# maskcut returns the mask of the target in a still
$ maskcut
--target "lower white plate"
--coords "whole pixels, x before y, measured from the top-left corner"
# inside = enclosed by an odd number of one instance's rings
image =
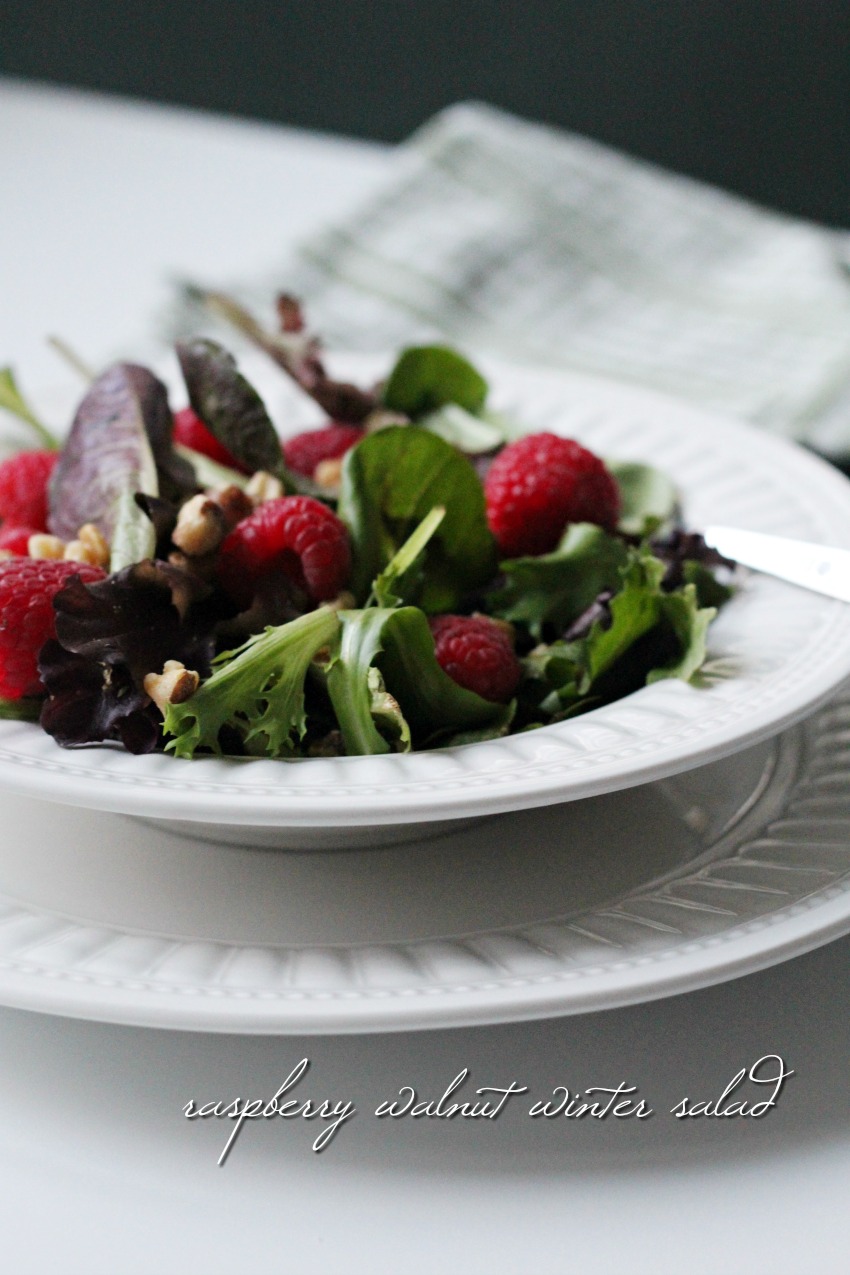
[[[73,1016],[163,1027],[260,1033],[330,1033],[456,1026],[597,1010],[669,995],[747,973],[837,937],[850,929],[850,694],[780,737],[685,775],[602,797],[460,825],[455,832],[393,849],[295,854],[226,847],[176,836],[128,819],[14,797],[3,799],[4,845],[0,855],[0,1003]]]

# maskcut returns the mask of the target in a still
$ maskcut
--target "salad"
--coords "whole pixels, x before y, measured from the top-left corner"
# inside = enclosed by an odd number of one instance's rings
[[[264,403],[222,344],[203,336],[177,344],[188,405],[173,405],[163,382],[147,367],[119,362],[92,380],[61,448],[28,407],[8,369],[0,373],[0,404],[37,431],[39,446],[0,463],[0,715],[35,720],[63,747],[117,742],[136,754],[160,749],[184,759],[210,753],[283,758],[404,752],[473,742],[545,726],[589,711],[661,678],[691,679],[705,660],[707,626],[730,594],[727,562],[683,525],[676,491],[664,473],[639,461],[602,460],[583,444],[548,431],[529,434],[491,409],[486,378],[457,350],[435,345],[402,350],[377,387],[333,380],[296,300],[279,298],[280,331],[267,331],[230,299],[211,294],[206,300],[262,349],[322,409],[326,423],[282,442]]]

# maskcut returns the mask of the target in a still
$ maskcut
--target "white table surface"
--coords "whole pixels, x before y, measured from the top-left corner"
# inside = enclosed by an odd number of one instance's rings
[[[561,1272],[714,1275],[845,1272],[850,1233],[845,1197],[850,1165],[850,938],[773,969],[720,987],[645,1006],[550,1022],[385,1036],[260,1039],[124,1028],[0,1008],[0,1246],[4,1267],[18,1275],[308,1271],[323,1275],[464,1271],[464,1275]],[[386,169],[383,148],[276,128],[0,81],[0,129],[7,164],[0,192],[0,360],[12,362],[33,394],[68,377],[42,340],[56,331],[94,361],[135,353],[175,273],[216,281],[257,275],[280,260],[293,240],[367,191]],[[434,1099],[464,1066],[478,1085],[528,1084],[538,1096],[556,1086],[638,1084],[657,1113],[651,1120],[535,1122],[513,1105],[496,1122],[378,1121],[369,1114],[407,1083]],[[270,1094],[303,1056],[312,1061],[303,1096],[354,1098],[359,1112],[320,1156],[311,1152],[312,1124],[276,1121],[246,1127],[225,1167],[215,1165],[225,1136],[220,1122],[188,1122],[180,1113],[187,1100]],[[766,1053],[779,1053],[795,1071],[774,1111],[764,1120],[675,1120],[666,1113],[684,1095],[716,1097],[735,1072]],[[16,837],[15,802],[2,809],[4,841]],[[121,836],[144,836],[143,830],[120,823]]]

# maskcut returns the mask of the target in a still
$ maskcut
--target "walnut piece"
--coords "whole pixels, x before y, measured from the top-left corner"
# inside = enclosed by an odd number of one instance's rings
[[[280,480],[270,473],[261,470],[254,473],[246,486],[245,491],[255,507],[274,499],[280,498],[283,494],[283,486]]]
[[[45,533],[38,533],[29,537],[28,544],[28,554],[29,558],[59,560],[63,559],[65,551],[65,542],[56,536]]]
[[[334,458],[320,461],[314,470],[313,479],[318,486],[326,490],[336,490],[340,484],[342,469],[342,458]]]
[[[227,522],[224,511],[218,503],[203,493],[193,497],[181,507],[172,539],[175,545],[190,557],[200,557],[212,552],[219,546],[227,531]]]
[[[150,673],[144,677],[143,686],[145,692],[164,715],[169,705],[182,703],[189,699],[197,690],[200,680],[198,673],[192,670],[187,670],[180,661],[170,660],[165,663],[162,674]]]
[[[89,523],[83,525],[78,532],[78,537],[66,545],[62,556],[66,560],[107,568],[110,560],[110,549],[107,541],[95,524]]]

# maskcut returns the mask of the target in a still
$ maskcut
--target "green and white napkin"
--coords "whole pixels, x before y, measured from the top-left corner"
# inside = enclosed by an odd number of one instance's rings
[[[481,104],[463,104],[445,110],[397,149],[388,181],[364,208],[304,243],[284,282],[305,299],[311,322],[331,348],[392,349],[415,340],[444,338],[469,351],[491,351],[522,361],[574,369],[654,388],[744,418],[838,456],[850,453],[850,233],[833,231],[761,209],[740,198],[639,161],[577,135],[526,122]],[[258,296],[283,282],[281,270],[241,294]]]

